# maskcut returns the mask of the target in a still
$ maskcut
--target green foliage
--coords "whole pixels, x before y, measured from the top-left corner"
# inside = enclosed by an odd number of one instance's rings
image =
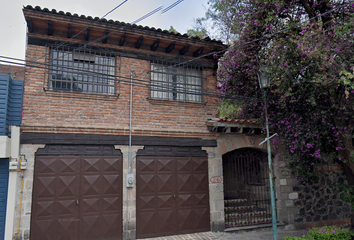
[[[340,198],[344,201],[350,203],[354,211],[354,186],[350,186],[345,184],[338,184],[338,191],[343,192],[340,194]]]
[[[314,228],[310,230],[309,231],[307,235],[308,236],[298,237],[285,237],[284,240],[351,240],[351,236],[354,236],[354,233],[337,226],[326,226],[324,227],[318,228]]]
[[[178,32],[176,29],[175,30],[173,26],[170,26],[169,30],[167,31],[172,32],[177,34]]]
[[[190,36],[197,36],[201,38],[207,37],[208,35],[206,29],[199,28],[195,28],[193,29],[189,29],[187,30],[187,34]]]
[[[242,108],[241,109],[242,104],[240,102],[236,101],[223,100],[219,105],[218,108],[218,113],[219,117],[224,117],[233,118],[238,116]]]

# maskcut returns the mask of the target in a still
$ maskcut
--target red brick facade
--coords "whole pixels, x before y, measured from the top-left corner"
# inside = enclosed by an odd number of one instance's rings
[[[23,113],[23,132],[69,133],[110,134],[129,135],[129,110],[130,88],[129,78],[132,70],[137,74],[135,78],[146,82],[150,81],[150,61],[121,57],[121,64],[120,75],[127,78],[119,83],[120,96],[97,95],[81,93],[57,92],[44,89],[45,80],[45,71],[42,64],[37,67],[27,67],[25,78],[25,87]],[[150,136],[215,138],[216,136],[208,131],[205,124],[208,118],[214,117],[217,112],[218,99],[211,96],[204,96],[204,103],[194,103],[149,99],[150,91],[148,86],[135,84],[133,88],[133,108],[132,117],[133,135]],[[27,45],[26,61],[37,61],[44,64],[49,50],[44,46]],[[215,70],[204,68],[203,73],[203,88],[207,91],[217,92]]]

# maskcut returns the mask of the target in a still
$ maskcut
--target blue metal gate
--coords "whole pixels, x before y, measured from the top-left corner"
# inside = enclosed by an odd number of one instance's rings
[[[9,159],[0,159],[0,240],[4,240],[5,223],[6,217],[7,194],[8,188],[9,167]]]

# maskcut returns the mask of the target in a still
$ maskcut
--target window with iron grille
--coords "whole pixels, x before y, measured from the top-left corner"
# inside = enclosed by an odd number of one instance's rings
[[[54,90],[89,93],[100,94],[107,94],[112,95],[116,94],[116,81],[115,74],[116,58],[114,55],[97,52],[91,49],[83,48],[72,49],[65,47],[56,48],[51,46],[50,51],[50,61],[49,80],[48,85],[49,89]]]
[[[151,98],[156,99],[172,100],[176,101],[197,102],[202,102],[202,69],[197,66],[180,67],[176,67],[171,63],[170,65],[159,63],[151,63]]]

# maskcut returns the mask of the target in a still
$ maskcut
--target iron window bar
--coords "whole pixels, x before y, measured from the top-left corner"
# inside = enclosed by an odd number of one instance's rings
[[[89,47],[82,48],[75,48],[63,46],[48,46],[49,50],[49,58],[46,62],[50,65],[48,73],[47,89],[52,90],[88,93],[98,94],[117,95],[116,62],[116,54],[105,52],[101,52]]]

